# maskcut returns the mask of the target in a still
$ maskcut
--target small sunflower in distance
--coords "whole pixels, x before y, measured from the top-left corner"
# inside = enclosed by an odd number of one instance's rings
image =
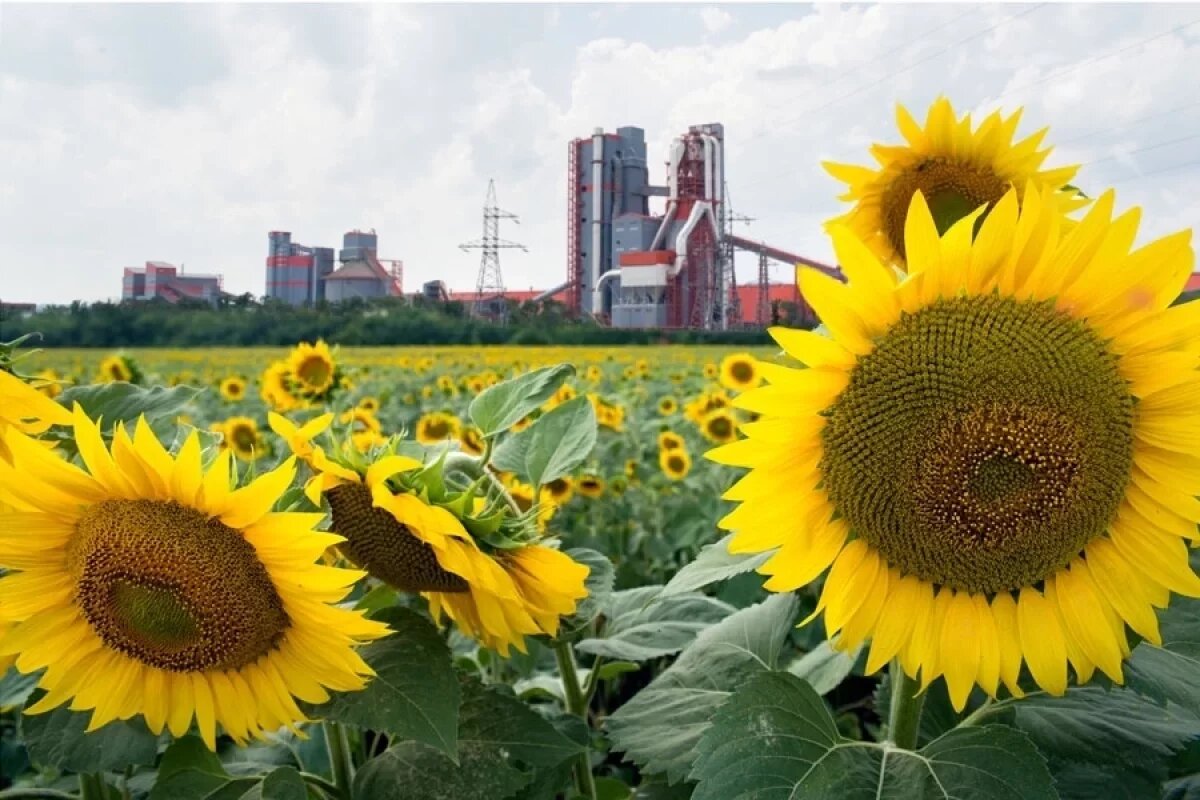
[[[590,499],[598,499],[603,495],[605,487],[603,479],[594,474],[589,473],[579,476],[576,482],[576,489],[579,494]]]
[[[1018,142],[1013,141],[1022,110],[1006,118],[994,111],[973,131],[969,113],[959,120],[947,98],[939,98],[930,108],[923,129],[902,105],[897,105],[896,120],[905,145],[873,145],[872,152],[880,168],[826,162],[823,166],[832,176],[848,185],[840,199],[856,203],[849,212],[828,222],[827,226],[846,225],[886,263],[906,264],[906,220],[911,198],[918,190],[923,194],[940,233],[945,231],[952,222],[982,206],[992,207],[1012,188],[1023,191],[1027,184],[1053,191],[1053,200],[1063,213],[1083,207],[1087,201],[1067,186],[1079,167],[1073,166],[1040,170],[1052,148],[1038,149],[1048,129],[1041,130]]]
[[[415,435],[418,442],[424,445],[431,445],[449,439],[454,439],[458,437],[461,426],[459,419],[454,415],[444,412],[431,412],[419,418],[416,427]]]
[[[1193,340],[1200,302],[1172,306],[1193,269],[1189,230],[1130,251],[1140,215],[1137,208],[1113,219],[1114,194],[1107,192],[1066,232],[1053,188],[1032,183],[1003,195],[979,225],[980,208],[941,236],[922,195],[915,195],[906,220],[908,275],[902,280],[849,230],[834,228],[834,245],[849,285],[805,269],[799,285],[830,334],[773,328],[772,336],[808,369],[762,365],[770,385],[740,396],[734,404],[763,417],[741,428],[748,438],[709,453],[719,463],[753,468],[724,495],[740,504],[720,525],[734,532],[730,552],[775,552],[760,569],[772,591],[792,591],[828,571],[818,608],[837,647],[852,648],[870,638],[868,673],[897,656],[905,672],[925,685],[944,675],[954,707],[962,710],[974,683],[994,697],[1001,681],[1017,696],[1022,662],[1038,685],[1055,696],[1066,691],[1069,663],[1081,684],[1098,669],[1119,683],[1129,647],[1126,626],[1154,644],[1161,641],[1155,609],[1167,606],[1170,592],[1200,597],[1200,580],[1189,567],[1187,540],[1198,540],[1200,480],[1200,380]]]
[[[665,396],[659,399],[657,406],[658,413],[662,416],[670,416],[676,413],[678,409],[678,403],[674,397],[670,396]]]
[[[757,359],[747,353],[737,353],[726,356],[721,362],[719,379],[722,386],[732,391],[741,392],[754,388],[761,383],[761,376],[757,366]]]
[[[298,344],[289,357],[287,362],[288,372],[299,394],[308,397],[322,397],[334,387],[338,376],[334,357],[328,345],[322,340],[318,340],[314,345],[304,341]]]
[[[252,418],[241,416],[229,417],[223,422],[212,424],[212,430],[222,434],[221,449],[229,449],[240,459],[248,462],[255,461],[264,454],[265,447],[259,432],[257,424]]]
[[[124,356],[117,354],[103,358],[100,366],[98,382],[104,383],[109,382],[135,382],[135,371],[130,361]]]
[[[686,448],[686,443],[682,436],[672,431],[661,431],[658,436],[658,445],[661,450],[666,451]]]
[[[0,642],[0,652],[16,656],[16,667],[25,674],[43,671],[37,682],[47,693],[25,711],[36,715],[69,703],[72,709],[92,710],[89,731],[141,713],[152,732],[183,736],[194,719],[203,740],[214,750],[218,724],[239,743],[306,720],[295,701],[326,702],[330,691],[361,690],[372,672],[354,646],[386,634],[386,627],[337,606],[363,573],[317,565],[315,561],[338,537],[311,529],[321,515],[270,511],[295,476],[293,460],[242,488],[234,488],[228,450],[204,470],[198,435],[193,431],[175,457],[169,454],[142,420],[131,437],[119,423],[110,449],[94,423],[75,407],[74,434],[86,470],[72,465],[15,430],[5,435],[14,463],[0,463],[0,500],[18,509],[0,514],[0,530],[30,534],[0,537],[0,562],[15,569],[0,578],[0,620],[13,625]]]
[[[237,402],[244,398],[246,387],[246,382],[242,378],[235,376],[231,376],[222,380],[219,387],[219,391],[222,398],[229,402]]]
[[[377,397],[371,396],[365,396],[359,400],[357,407],[371,414],[377,414],[381,406],[380,401]]]
[[[737,437],[738,422],[734,414],[727,409],[717,409],[704,418],[700,425],[700,429],[705,438],[714,443],[722,444],[734,441]]]
[[[463,452],[473,456],[480,456],[485,452],[486,446],[486,442],[481,430],[477,426],[471,425],[463,426],[458,436],[459,445]]]
[[[556,506],[562,506],[569,502],[574,494],[574,483],[571,478],[565,476],[550,481],[541,487],[541,502],[554,504]]]
[[[691,458],[685,449],[662,450],[659,455],[660,468],[667,477],[674,481],[682,480],[689,474],[691,467]]]

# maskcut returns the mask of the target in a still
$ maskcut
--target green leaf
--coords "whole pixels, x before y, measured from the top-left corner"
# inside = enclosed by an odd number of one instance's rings
[[[187,769],[175,773],[164,779],[160,776],[150,794],[150,800],[240,800],[259,783],[259,777],[234,777],[218,775],[194,769]]]
[[[49,765],[77,773],[122,770],[129,766],[154,764],[157,754],[157,737],[148,730],[140,717],[129,720],[111,722],[91,733],[85,733],[91,717],[90,713],[72,712],[63,706],[51,711],[34,715],[23,715],[20,719],[21,731],[32,762],[39,765]],[[30,697],[34,703],[44,693],[39,690]]]
[[[239,798],[239,800],[308,800],[308,791],[303,779],[295,768],[289,766],[285,766],[277,769],[267,775],[260,784],[253,787]]]
[[[862,649],[861,646],[848,653],[834,650],[828,641],[822,641],[818,646],[789,665],[787,671],[806,681],[818,694],[823,696],[838,686],[852,671]]]
[[[634,797],[631,788],[623,782],[610,777],[600,777],[595,779],[596,795],[596,800],[630,800]]]
[[[1165,785],[1162,800],[1200,800],[1200,773],[1173,780]]]
[[[362,691],[335,694],[326,704],[304,708],[310,715],[387,733],[395,740],[408,739],[424,743],[450,755],[455,754],[457,717],[460,698],[459,686],[453,670],[450,652],[439,633],[427,619],[413,611],[393,606],[375,617],[387,623],[394,633],[364,647],[359,652],[377,674]]]
[[[1158,704],[1127,690],[1106,690],[1095,685],[1069,690],[1062,698],[1035,694],[1013,704],[1015,725],[1029,736],[1042,752],[1063,762],[1092,764],[1097,766],[1119,765],[1121,772],[1160,781],[1166,777],[1166,760],[1193,738],[1200,735],[1200,719],[1196,714],[1173,703]]]
[[[615,571],[611,561],[605,556],[597,551],[585,548],[573,548],[565,552],[572,559],[589,567],[590,571],[584,583],[589,595],[578,603],[575,614],[571,617],[563,620],[560,630],[559,638],[567,638],[585,628],[601,613],[611,596],[615,577]]]
[[[1158,616],[1163,647],[1156,647],[1147,642],[1139,643],[1125,667],[1126,687],[1161,702],[1171,701],[1200,714],[1200,681],[1196,680],[1200,672],[1200,600],[1173,596],[1170,606]]]
[[[185,386],[165,387],[161,386],[147,387],[118,382],[114,383],[85,385],[69,387],[56,400],[70,410],[77,401],[92,420],[103,416],[103,431],[108,434],[119,420],[128,424],[136,421],[142,414],[150,421],[168,416],[172,419],[186,408],[203,390]]]
[[[6,709],[23,706],[31,694],[35,689],[42,674],[41,671],[27,674],[21,673],[14,667],[10,667],[0,680],[0,709]]]
[[[468,408],[468,416],[487,438],[507,430],[514,424],[544,404],[575,371],[573,365],[562,364],[536,370],[486,389],[473,399]]]
[[[1043,758],[1024,734],[1002,726],[958,728],[914,753],[886,744],[874,744],[842,738],[825,704],[807,683],[788,673],[761,673],[750,680],[721,708],[699,746],[696,763],[690,777],[699,781],[693,800],[790,800],[794,798],[902,800],[1058,800]]]
[[[610,661],[602,664],[598,671],[598,680],[603,681],[611,680],[619,675],[631,672],[635,672],[640,669],[640,665],[636,663],[627,661]]]
[[[795,620],[797,601],[793,594],[775,594],[760,604],[740,610],[700,633],[694,642],[684,649],[674,664],[608,718],[606,724],[614,749],[623,751],[647,773],[665,773],[671,783],[684,779],[690,769],[698,742],[711,723],[712,716],[733,691],[760,672],[775,669],[781,648]]]
[[[176,773],[188,770],[195,770],[225,777],[227,773],[219,757],[207,747],[199,736],[187,735],[174,741],[165,751],[158,767],[158,780],[162,781]]]
[[[360,768],[354,783],[355,796],[375,800],[499,800],[511,796],[529,783],[534,775],[523,767],[553,768],[584,750],[583,745],[570,739],[516,698],[484,687],[474,680],[467,680],[464,685],[458,742],[458,763],[426,745],[415,742],[404,742],[392,747]]]
[[[733,534],[729,534],[717,542],[704,547],[696,557],[677,572],[662,591],[665,596],[693,591],[703,587],[756,569],[764,563],[773,555],[773,550],[764,553],[732,554],[728,552],[728,543],[733,539]]]
[[[527,429],[507,439],[497,448],[494,458],[496,467],[501,470],[514,472],[534,485],[543,485],[568,474],[588,457],[595,445],[597,433],[595,413],[587,397],[577,397],[558,406],[539,418]]]
[[[579,651],[608,658],[631,661],[642,661],[678,652],[691,643],[700,632],[734,612],[734,607],[701,594],[689,594],[661,597],[657,587],[644,587],[613,594],[609,604],[621,609],[611,613],[603,629],[603,637],[582,640],[576,647]],[[639,598],[633,604],[621,603],[627,597]]]

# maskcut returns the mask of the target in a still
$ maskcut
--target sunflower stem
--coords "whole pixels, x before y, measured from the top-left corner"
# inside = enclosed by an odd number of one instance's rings
[[[341,791],[335,784],[317,775],[306,772],[301,772],[300,775],[303,780],[319,790],[326,796],[335,799],[341,797]]]
[[[0,800],[77,800],[76,796],[69,793],[51,789],[39,788],[11,788],[0,792]],[[81,775],[81,791],[83,784]]]
[[[105,783],[103,777],[98,774],[86,773],[79,774],[80,796],[81,800],[106,800]]]
[[[341,800],[353,800],[353,791],[352,787],[354,774],[351,751],[345,729],[336,722],[327,721],[322,723],[324,729],[330,760],[332,767],[335,787]]]
[[[567,710],[572,714],[581,718],[587,724],[588,699],[585,695],[579,681],[573,649],[569,642],[561,641],[554,644],[555,655],[565,690]],[[592,773],[589,751],[579,754],[575,769],[576,788],[587,800],[596,800],[597,796],[596,787]]]
[[[920,723],[925,698],[924,694],[919,692],[918,680],[908,677],[897,659],[892,662],[890,670],[891,686],[891,696],[887,732],[887,740],[899,747],[909,750],[915,750],[917,746]]]

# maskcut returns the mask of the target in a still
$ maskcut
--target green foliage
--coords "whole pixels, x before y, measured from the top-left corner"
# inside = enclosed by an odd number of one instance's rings
[[[42,714],[22,716],[20,729],[32,763],[82,773],[124,769],[129,766],[154,764],[157,753],[157,737],[150,733],[141,719],[110,722],[94,732],[85,734],[92,714],[75,712],[61,706]],[[44,693],[39,690],[30,697],[31,702],[36,702]]]
[[[784,641],[795,619],[796,600],[788,595],[776,595],[760,604],[737,612],[705,630],[683,651],[674,664],[609,718],[606,725],[615,749],[620,750],[647,772],[665,773],[671,783],[683,779],[690,770],[700,738],[711,724],[712,715],[732,693],[759,672],[775,670]]]
[[[786,670],[792,674],[803,679],[820,695],[825,695],[840,685],[852,671],[862,650],[861,646],[849,652],[836,651],[827,641],[823,641],[815,648],[794,661]]]
[[[999,726],[956,729],[914,753],[888,744],[863,743],[842,737],[831,713],[811,686],[793,675],[767,672],[753,677],[719,710],[700,744],[691,777],[699,782],[693,800],[766,800],[872,798],[879,800],[1056,800],[1057,795],[1042,757],[1023,733]]]
[[[597,440],[596,418],[592,405],[586,397],[577,397],[558,406],[539,418],[527,429],[506,439],[497,447],[493,462],[497,469],[516,473],[521,479],[538,486],[568,475],[588,458]]]
[[[392,628],[393,634],[363,647],[362,656],[377,674],[363,691],[336,694],[325,704],[305,709],[313,716],[386,733],[398,739],[421,743],[453,757],[456,751],[457,713],[460,699],[458,683],[452,668],[450,651],[437,631],[426,618],[408,609],[392,606],[376,616]]]
[[[473,399],[468,408],[468,415],[473,423],[480,429],[486,438],[507,430],[523,418],[536,410],[551,397],[564,382],[575,373],[573,365],[561,364],[533,371],[488,388]]]
[[[681,568],[663,589],[663,595],[669,595],[696,590],[717,582],[757,569],[771,557],[772,553],[733,554],[728,551],[728,545],[734,534],[729,534],[717,542],[704,547],[693,561]]]
[[[605,605],[605,621],[599,636],[580,641],[576,647],[580,652],[629,661],[642,661],[676,653],[692,642],[698,634],[735,611],[733,607],[716,599],[695,593],[660,597],[660,587],[652,586],[615,592]]]

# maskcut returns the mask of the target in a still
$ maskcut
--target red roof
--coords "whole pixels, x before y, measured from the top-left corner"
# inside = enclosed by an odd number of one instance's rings
[[[1200,290],[1200,273],[1194,273],[1189,278],[1185,287],[1184,292],[1190,292]]]
[[[467,303],[472,303],[482,299],[488,299],[496,297],[496,293],[489,293],[482,295],[472,291],[449,291],[449,300]],[[508,290],[504,291],[504,297],[515,302],[522,302],[531,301],[546,290],[534,289],[527,290]],[[566,289],[564,287],[549,298],[563,301]]]

